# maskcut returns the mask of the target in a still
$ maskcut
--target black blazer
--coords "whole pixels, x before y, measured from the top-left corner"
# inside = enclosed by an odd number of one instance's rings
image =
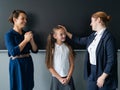
[[[97,75],[96,79],[97,78],[104,72],[108,74],[108,76],[105,81],[105,84],[108,84],[111,89],[113,88],[114,89],[118,87],[118,78],[117,74],[118,76],[117,69],[117,51],[114,38],[113,37],[111,33],[107,30],[105,30],[97,47],[96,52],[96,58],[97,62],[96,60],[97,63],[96,64],[97,68],[96,72],[97,70]],[[88,47],[93,40],[95,36],[95,32],[90,35],[91,36],[85,37],[77,37],[73,35],[72,38],[73,41],[81,45],[86,45],[86,48],[88,48]],[[89,77],[90,73],[90,69],[89,54],[87,50],[86,52],[84,64],[84,78],[87,79]]]

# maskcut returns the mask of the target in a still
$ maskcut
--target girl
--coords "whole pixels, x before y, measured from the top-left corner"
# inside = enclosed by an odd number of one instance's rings
[[[13,26],[5,35],[5,43],[8,50],[8,54],[10,58],[9,68],[10,78],[10,90],[32,90],[34,86],[33,68],[33,64],[32,57],[30,55],[30,50],[32,50],[32,52],[37,52],[37,46],[34,41],[33,35],[31,31],[27,32],[23,31],[23,29],[25,26],[27,22],[27,15],[25,11],[21,10],[14,10],[11,15],[9,19],[9,20],[13,25]]]
[[[73,52],[70,46],[66,43],[65,42],[66,38],[65,29],[60,26],[56,26],[58,27],[53,28],[53,32],[48,36],[47,44],[46,53],[46,63],[47,67],[52,75],[52,79],[51,86],[50,90],[75,90],[74,87],[73,78],[72,80],[72,75],[74,67],[74,57]]]

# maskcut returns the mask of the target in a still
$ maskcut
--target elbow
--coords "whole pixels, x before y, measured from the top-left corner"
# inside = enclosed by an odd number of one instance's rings
[[[74,64],[72,64],[74,63],[70,64],[70,66],[73,70],[74,68]]]
[[[32,50],[33,53],[38,53],[38,50]]]
[[[21,55],[20,54],[20,52],[15,50],[10,50],[9,52],[11,56]]]
[[[38,53],[38,48],[36,48],[34,49],[30,50],[34,53]]]

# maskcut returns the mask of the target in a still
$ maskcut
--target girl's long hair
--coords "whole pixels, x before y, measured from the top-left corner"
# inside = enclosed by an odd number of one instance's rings
[[[65,29],[63,27],[58,25],[57,27],[53,28],[53,30],[48,36],[47,40],[46,53],[46,65],[48,69],[53,67],[53,58],[55,45],[56,40],[54,39],[53,35],[55,31],[56,30],[61,29]],[[65,43],[68,47],[70,51],[70,54],[71,58],[75,59],[74,58],[74,53],[71,47],[70,48],[70,44],[69,46],[65,41]]]
[[[47,40],[46,53],[46,62],[47,68],[49,68],[53,66],[53,56],[55,44],[55,39],[53,37],[53,32],[51,32],[48,36]]]

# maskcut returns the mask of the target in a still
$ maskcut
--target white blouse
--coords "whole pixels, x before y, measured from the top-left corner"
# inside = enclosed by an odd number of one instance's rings
[[[61,45],[55,44],[55,49],[53,59],[53,64],[54,68],[58,74],[62,77],[66,77],[68,73],[69,69],[69,49],[64,43]],[[54,75],[53,74],[53,76],[54,76]]]
[[[92,65],[96,65],[96,50],[102,36],[105,30],[105,28],[101,30],[100,31],[95,33],[96,35],[96,36],[90,45],[89,44],[88,50],[89,54],[90,62]]]

